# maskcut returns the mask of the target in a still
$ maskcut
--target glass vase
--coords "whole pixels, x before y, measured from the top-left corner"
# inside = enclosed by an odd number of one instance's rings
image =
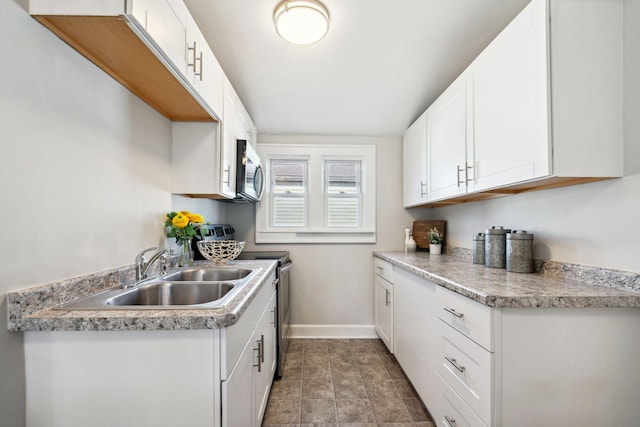
[[[194,266],[194,257],[191,239],[188,240],[184,241],[180,244],[180,252],[178,256],[178,266],[181,267]]]

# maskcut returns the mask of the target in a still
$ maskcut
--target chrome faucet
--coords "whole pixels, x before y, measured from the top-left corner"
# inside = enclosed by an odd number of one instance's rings
[[[158,259],[162,257],[162,262],[166,267],[166,257],[167,250],[163,249],[154,254],[148,262],[147,261],[144,255],[146,253],[158,249],[158,245],[150,248],[145,249],[138,254],[135,259],[135,271],[136,281],[138,281],[147,278],[147,272],[151,265]]]

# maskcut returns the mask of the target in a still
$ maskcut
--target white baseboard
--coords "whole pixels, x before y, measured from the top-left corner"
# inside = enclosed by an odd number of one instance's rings
[[[290,338],[378,338],[374,325],[296,325],[292,324],[290,327]]]

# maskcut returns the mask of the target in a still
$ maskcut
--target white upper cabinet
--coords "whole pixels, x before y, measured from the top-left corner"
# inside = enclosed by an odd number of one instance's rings
[[[223,72],[182,0],[88,0],[80,2],[63,0],[29,0],[29,11],[35,18],[160,113],[172,121],[216,121],[222,118]]]
[[[467,110],[467,99],[466,95],[467,73],[460,76],[427,110],[427,196],[429,200],[435,200],[462,194],[473,189],[473,179],[468,175],[473,163],[473,150],[467,150],[467,134],[466,130]]]
[[[473,63],[469,70],[472,125],[469,129],[474,148],[475,160],[469,162],[471,177],[475,182],[475,190],[482,190],[546,176],[551,172],[547,89],[548,85],[547,72],[548,68],[546,34],[546,2],[536,0],[514,19],[504,31],[491,43]]]
[[[427,127],[427,114],[425,111],[406,131],[403,138],[403,203],[405,207],[410,207],[422,204],[427,201],[427,176],[426,163]]]
[[[406,137],[417,133],[412,127],[407,130],[404,146],[405,206],[436,206],[534,190],[582,183],[622,176],[622,0],[596,0],[588,2],[565,0],[533,0],[493,41],[427,110],[427,155],[425,165],[421,165],[423,148]],[[415,188],[422,184],[426,167],[427,177],[427,199]]]

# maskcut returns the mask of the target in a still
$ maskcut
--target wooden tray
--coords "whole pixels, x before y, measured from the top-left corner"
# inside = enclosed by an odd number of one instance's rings
[[[412,234],[417,246],[417,250],[429,250],[429,246],[428,233],[431,228],[435,228],[443,234],[443,243],[442,241],[443,253],[446,245],[446,221],[442,220],[423,220],[419,221],[414,221],[413,226]]]

